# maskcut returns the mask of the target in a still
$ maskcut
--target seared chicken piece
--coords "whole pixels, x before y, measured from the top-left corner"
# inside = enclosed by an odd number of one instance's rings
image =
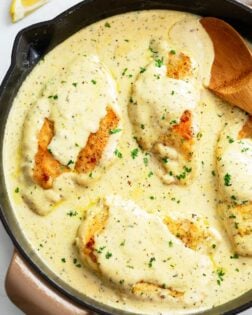
[[[61,164],[54,158],[48,147],[54,135],[54,124],[47,117],[38,135],[38,150],[35,156],[34,179],[42,188],[47,189],[51,188],[53,185],[53,180],[64,172],[69,172],[70,170],[68,167]],[[95,133],[90,134],[85,147],[80,152],[77,160],[75,164],[75,170],[79,173],[86,173],[90,172],[99,164],[106,146],[107,146],[110,135],[110,131],[116,128],[119,122],[119,119],[110,107],[109,109],[108,107],[106,116],[100,122],[99,130]]]
[[[61,68],[44,86],[39,97],[29,110],[24,121],[22,144],[22,179],[26,188],[21,195],[30,208],[40,215],[44,215],[50,212],[62,201],[67,199],[72,192],[76,184],[86,187],[92,182],[96,181],[103,173],[116,159],[115,151],[122,133],[121,113],[117,97],[116,86],[109,69],[105,67],[96,55],[83,56],[67,61],[65,67]]]
[[[252,256],[252,180],[251,182],[252,174],[252,117],[247,117],[244,115],[234,124],[225,127],[219,139],[217,151],[217,165],[219,177],[219,189],[220,193],[219,212],[236,253],[243,256]]]
[[[178,300],[184,296],[184,292],[182,291],[178,291],[174,289],[168,287],[167,289],[165,285],[159,285],[142,281],[137,283],[132,286],[132,293],[137,296],[141,298],[145,298],[152,299],[156,300],[157,298],[162,299],[163,299],[171,297],[178,299]]]
[[[165,184],[186,184],[193,176],[195,170],[194,159],[193,155],[195,150],[195,140],[197,129],[196,107],[199,100],[200,91],[197,85],[197,69],[190,57],[181,52],[177,53],[174,51],[159,53],[155,47],[152,62],[148,65],[143,73],[140,73],[133,87],[131,100],[129,104],[129,115],[134,128],[136,139],[141,148],[151,154],[157,167],[155,171]]]
[[[115,130],[118,125],[119,119],[113,111],[113,110],[109,108],[105,117],[101,120],[99,130],[95,133],[90,134],[86,145],[80,152],[77,160],[75,166],[75,170],[80,173],[84,173],[91,172],[99,162],[101,159],[104,151],[109,139],[111,130]]]
[[[144,211],[131,201],[126,201],[117,196],[108,196],[91,207],[79,229],[76,240],[76,244],[82,261],[104,279],[108,281],[119,289],[142,299],[157,300],[157,301],[168,300],[176,304],[191,305],[202,299],[204,295],[204,287],[201,283],[203,280],[207,282],[211,280],[212,268],[208,256],[186,247],[182,241],[171,233],[169,226],[159,218]],[[202,280],[202,272],[207,276]],[[191,287],[198,288],[196,293]],[[186,268],[183,261],[187,261]]]
[[[64,172],[69,171],[68,167],[61,165],[53,156],[48,149],[48,146],[54,134],[54,127],[53,122],[46,118],[38,136],[38,149],[35,157],[34,178],[35,182],[39,184],[42,188],[47,189],[51,188],[53,184],[53,180]]]
[[[171,233],[175,236],[179,238],[185,245],[185,246],[190,248],[194,250],[200,251],[207,254],[210,254],[216,246],[219,241],[220,237],[215,230],[209,227],[200,220],[191,219],[185,218],[179,218],[174,219],[170,217],[165,217],[164,222],[168,227]]]

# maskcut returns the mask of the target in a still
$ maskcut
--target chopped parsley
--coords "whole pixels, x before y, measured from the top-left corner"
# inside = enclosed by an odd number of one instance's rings
[[[216,248],[216,244],[212,244],[212,248],[215,249]]]
[[[248,151],[249,150],[248,146],[247,148],[244,148],[240,151],[243,153]]]
[[[202,138],[203,134],[200,132],[198,132],[196,136],[198,141],[199,140]]]
[[[231,219],[235,219],[237,217],[233,214],[232,214],[228,217]]]
[[[96,80],[92,79],[91,81],[94,85],[98,82]]]
[[[146,68],[142,67],[140,67],[140,73],[144,73],[146,70]]]
[[[117,157],[121,159],[123,156],[121,152],[117,149],[114,151],[114,153]]]
[[[179,180],[184,179],[185,179],[188,173],[190,173],[192,170],[193,169],[186,166],[183,167],[184,170],[185,171],[175,177]]]
[[[153,196],[148,197],[152,200],[154,200],[156,198]]]
[[[160,59],[156,59],[155,62],[155,66],[159,68],[163,65],[163,57]]]
[[[75,87],[77,87],[77,83],[75,82],[71,84]]]
[[[153,176],[153,172],[151,170],[148,174],[149,179],[151,176]]]
[[[170,50],[170,52],[168,53],[175,55],[176,53],[176,51],[174,50]]]
[[[74,164],[74,161],[73,160],[69,160],[67,164],[67,166],[71,166],[69,165]]]
[[[77,216],[78,214],[78,212],[76,211],[72,211],[72,210],[68,212],[67,215],[71,217]]]
[[[66,263],[66,259],[65,258],[61,258],[61,262]]]
[[[108,252],[107,252],[105,256],[107,258],[105,259],[110,259],[112,257],[112,253]]]
[[[174,89],[171,93],[171,95],[174,95],[175,93]]]
[[[119,128],[115,129],[111,129],[109,130],[109,134],[114,134],[118,133],[122,131],[122,129],[117,129]]]
[[[155,257],[151,257],[148,264],[148,265],[150,269],[153,265],[153,262],[156,261]]]
[[[233,143],[234,141],[234,139],[229,136],[225,137],[227,138],[229,143]]]
[[[47,97],[50,99],[58,100],[56,99],[58,99],[58,95],[57,94],[55,95],[51,95]]]
[[[134,159],[138,156],[138,152],[139,152],[138,148],[136,148],[131,151],[131,155],[132,159]]]
[[[122,73],[122,76],[125,76],[126,72],[127,72],[128,68],[125,68]]]
[[[77,268],[81,268],[81,264],[77,262],[79,261],[75,258],[73,259],[73,263]]]
[[[15,193],[19,193],[20,189],[19,191],[19,187],[16,187],[15,192]]]
[[[105,25],[105,27],[110,28],[111,28],[111,27],[110,23],[106,22]]]
[[[170,125],[174,125],[177,124],[177,121],[175,120],[171,120],[170,123]]]
[[[103,253],[102,252],[106,247],[107,246],[103,246],[101,247],[97,250],[95,251],[99,254]]]
[[[231,182],[231,175],[227,173],[226,173],[224,177],[224,185],[227,186],[231,186],[232,185]]]
[[[120,246],[124,246],[125,244],[125,240],[123,240],[120,244]]]
[[[167,164],[169,160],[166,156],[165,158],[162,158],[163,163],[166,164]]]
[[[169,244],[169,247],[172,247],[173,246],[173,242],[170,240],[168,244]]]
[[[144,157],[143,160],[145,166],[149,165],[148,164],[148,158],[146,157]]]
[[[236,253],[234,253],[231,257],[230,255],[230,259],[238,259],[239,257],[240,256]]]
[[[212,170],[211,174],[213,175],[211,176],[216,176],[216,174],[214,170]]]
[[[218,268],[216,271],[218,279],[217,280],[217,284],[220,285],[221,285],[221,281],[222,283],[224,279],[223,278],[225,274],[222,268]]]
[[[141,129],[145,130],[143,129],[145,129],[145,125],[143,124],[141,124]]]
[[[237,229],[239,228],[239,223],[238,222],[234,222],[234,226],[236,230]]]

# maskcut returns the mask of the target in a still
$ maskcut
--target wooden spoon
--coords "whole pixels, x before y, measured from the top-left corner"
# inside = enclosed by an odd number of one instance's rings
[[[215,54],[213,65],[212,65],[210,82],[208,88],[214,93],[224,100],[239,107],[252,115],[252,56],[248,47],[243,39],[234,28],[222,20],[211,17],[201,18],[200,22],[203,26],[212,40]]]

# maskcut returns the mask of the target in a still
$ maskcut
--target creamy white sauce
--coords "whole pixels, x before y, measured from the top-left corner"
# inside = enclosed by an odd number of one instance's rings
[[[178,302],[184,306],[191,306],[200,303],[205,297],[207,292],[206,287],[213,279],[213,267],[209,257],[186,247],[183,242],[174,236],[163,222],[161,218],[153,214],[149,214],[137,206],[134,202],[122,200],[119,196],[111,196],[106,197],[104,203],[108,208],[109,216],[104,228],[95,238],[95,251],[100,271],[104,275],[111,281],[130,293],[133,285],[142,281],[163,287],[171,288],[184,293],[183,297],[176,299],[168,294],[163,300],[158,299],[161,303],[169,302],[175,306]],[[79,232],[80,237],[86,233],[87,227],[85,220]],[[78,242],[81,249],[81,238]]]
[[[224,128],[220,140],[218,144],[219,147],[218,152],[219,156],[218,167],[221,185],[224,192],[230,199],[232,195],[241,202],[248,201],[252,201],[252,181],[247,179],[252,178],[252,139],[247,138],[243,139],[238,139],[238,135],[243,126],[247,118],[244,114],[242,121],[238,121]],[[229,180],[225,183],[225,176],[229,175]]]
[[[75,162],[81,148],[85,146],[90,134],[98,131],[100,121],[106,114],[106,108],[111,107],[119,116],[119,111],[117,103],[115,85],[109,73],[94,56],[88,57],[83,56],[74,61],[70,66],[67,75],[59,76],[56,80],[61,82],[55,82],[55,87],[51,84],[46,87],[50,90],[45,93],[47,97],[57,95],[57,100],[52,100],[51,112],[49,118],[54,121],[55,135],[50,143],[49,148],[52,152],[55,158],[64,165],[68,164],[70,160]],[[74,163],[70,165],[74,167]]]
[[[149,43],[154,38],[168,42],[172,48],[190,53],[203,69],[209,69],[213,56],[207,47],[207,54],[203,56],[203,49],[208,46],[209,40],[198,22],[198,18],[190,14],[172,11],[141,11],[113,17],[90,26],[82,30],[57,47],[45,57],[24,82],[14,102],[6,128],[4,149],[5,176],[9,194],[16,217],[36,256],[48,265],[57,276],[70,285],[81,295],[83,293],[94,299],[114,307],[136,313],[157,314],[183,314],[192,312],[192,308],[184,308],[182,304],[163,303],[138,300],[114,290],[81,264],[73,244],[80,221],[93,201],[114,192],[126,200],[131,200],[147,212],[162,217],[179,213],[185,216],[194,213],[200,216],[221,235],[221,240],[212,257],[214,269],[213,276],[214,280],[207,288],[207,295],[200,305],[194,307],[194,311],[219,305],[239,296],[251,288],[251,258],[241,257],[233,260],[234,251],[216,212],[218,202],[217,191],[219,187],[217,177],[213,175],[216,170],[216,145],[219,134],[227,122],[235,120],[240,111],[222,102],[203,89],[201,99],[195,110],[199,118],[200,134],[197,140],[195,156],[199,174],[188,187],[164,185],[156,175],[152,174],[153,163],[147,155],[148,164],[144,162],[145,155],[138,147],[128,116],[127,108],[134,82],[139,74],[141,68],[150,63]],[[45,90],[45,84],[60,74],[65,66],[68,72],[72,61],[83,56],[98,56],[100,61],[111,73],[117,85],[118,101],[122,114],[123,129],[118,147],[123,158],[116,157],[115,162],[103,175],[100,180],[88,182],[88,187],[77,185],[75,180],[70,179],[75,175],[63,175],[55,180],[56,199],[53,191],[49,191],[45,193],[53,195],[51,203],[43,194],[37,193],[38,187],[29,182],[21,180],[23,172],[20,166],[23,162],[23,151],[28,152],[22,145],[23,125],[29,112]],[[29,194],[29,199],[49,207],[52,212],[46,217],[39,216],[32,212],[21,196]],[[33,136],[42,122],[41,117],[34,115]],[[138,148],[137,155],[133,160],[131,152]],[[220,267],[224,274],[220,281],[218,272]],[[62,191],[67,191],[67,198],[61,198]],[[202,79],[209,72],[200,71]],[[182,47],[177,48],[173,42],[180,43]],[[64,162],[68,157],[68,152],[64,152]]]
[[[157,142],[161,135],[173,124],[179,123],[181,117],[185,110],[193,111],[196,107],[200,98],[200,84],[197,85],[193,77],[186,80],[176,80],[167,76],[167,69],[166,65],[159,67],[157,67],[154,60],[139,77],[134,85],[133,100],[132,99],[133,105],[131,106],[132,116],[135,116],[135,124],[138,124],[139,131],[142,130],[142,133],[147,150],[152,147],[153,143]],[[165,52],[168,53],[169,49]]]

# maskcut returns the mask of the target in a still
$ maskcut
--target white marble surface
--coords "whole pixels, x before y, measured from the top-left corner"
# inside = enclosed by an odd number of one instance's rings
[[[11,0],[0,0],[0,43],[1,41],[0,50],[0,82],[1,82],[10,64],[11,49],[12,47],[13,41],[18,31],[29,25],[45,20],[51,19],[71,6],[81,1],[78,0],[52,0],[46,5],[34,13],[23,20],[15,24],[12,24],[9,17],[8,10]],[[4,287],[4,279],[13,250],[13,246],[1,223],[0,224],[0,299],[0,314],[5,315],[20,315],[24,313],[15,307],[7,298]],[[252,309],[241,314],[243,315],[252,315]]]

